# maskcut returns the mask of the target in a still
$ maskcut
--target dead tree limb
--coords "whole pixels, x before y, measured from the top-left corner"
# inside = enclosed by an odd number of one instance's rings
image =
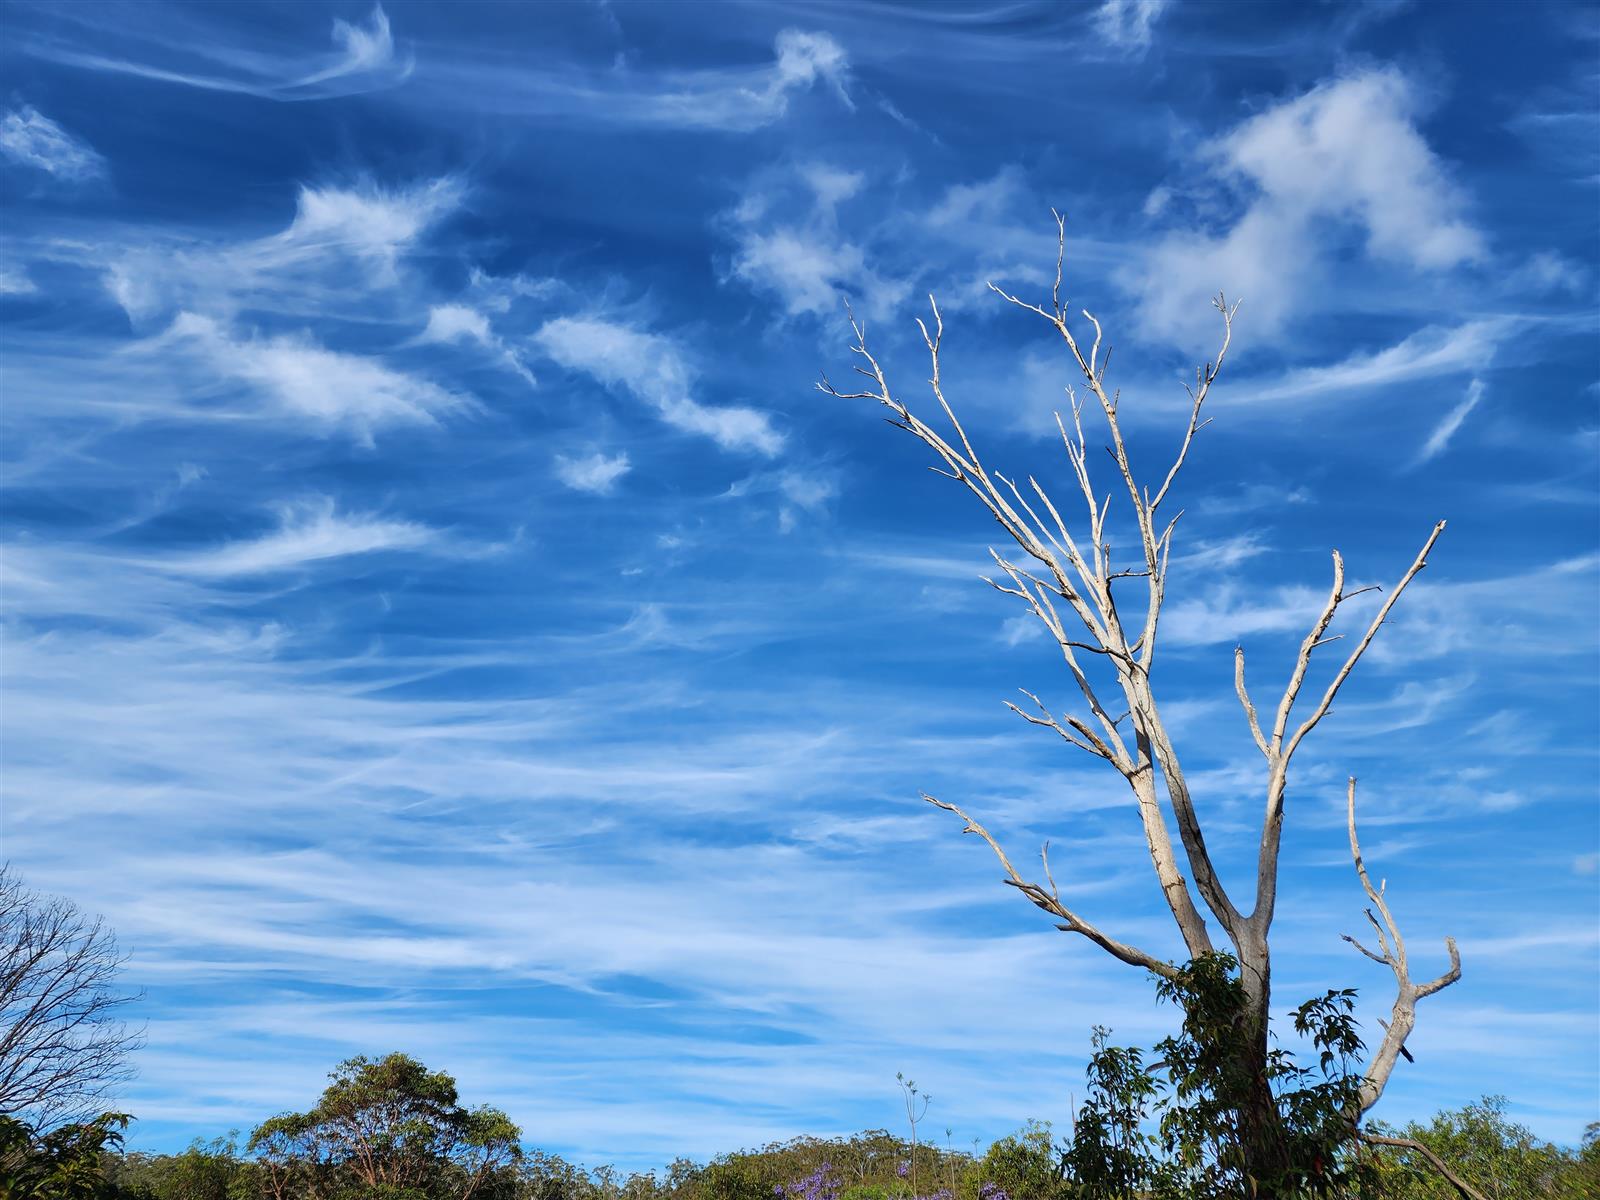
[[[1376,888],[1372,885],[1358,840],[1355,810],[1356,779],[1349,778],[1347,790],[1347,823],[1350,846],[1356,872],[1372,906],[1364,911],[1375,932],[1381,953],[1375,953],[1348,934],[1343,938],[1369,959],[1389,967],[1396,980],[1396,995],[1382,1041],[1368,1065],[1361,1092],[1362,1113],[1370,1109],[1380,1097],[1399,1057],[1406,1053],[1404,1044],[1416,1025],[1416,1002],[1456,982],[1462,974],[1459,953],[1453,937],[1444,938],[1451,966],[1442,974],[1429,982],[1412,983],[1405,941],[1386,901],[1386,880],[1381,880]]]
[[[1286,686],[1273,707],[1258,711],[1247,688],[1243,648],[1236,650],[1234,686],[1255,744],[1266,761],[1265,803],[1252,901],[1247,913],[1229,896],[1216,870],[1178,752],[1161,712],[1151,679],[1177,521],[1165,511],[1200,431],[1209,423],[1203,409],[1230,349],[1238,304],[1216,298],[1222,329],[1214,358],[1196,368],[1178,444],[1153,490],[1139,482],[1121,423],[1121,394],[1107,383],[1110,350],[1101,321],[1085,310],[1079,322],[1062,296],[1066,223],[1057,213],[1058,253],[1049,306],[1028,303],[990,283],[996,296],[1045,320],[1067,351],[1085,398],[1069,385],[1067,412],[1055,417],[1070,471],[1076,518],[1071,520],[1037,479],[1003,475],[984,462],[946,393],[942,356],[945,328],[937,302],[930,296],[930,320],[917,322],[929,361],[929,387],[943,419],[937,429],[895,394],[854,313],[849,316],[861,390],[840,391],[824,377],[817,387],[831,397],[872,400],[889,410],[889,422],[929,446],[938,461],[932,469],[969,490],[1004,532],[1013,549],[989,551],[1000,572],[986,582],[1022,603],[1048,633],[1085,704],[1082,714],[1055,712],[1026,690],[1032,709],[1008,705],[1020,718],[1109,763],[1129,786],[1158,884],[1191,959],[1214,952],[1213,922],[1232,945],[1263,1040],[1270,1004],[1269,932],[1275,915],[1285,794],[1292,760],[1306,737],[1318,726],[1410,584],[1423,569],[1445,526],[1439,521],[1309,709],[1297,712],[1317,652],[1343,638],[1329,632],[1342,608],[1371,588],[1346,589],[1344,560],[1334,551],[1332,587],[1297,652]],[[1065,905],[1052,881],[1045,887],[1022,878],[997,840],[958,806],[926,797],[957,816],[997,854],[1008,883],[1059,920],[1058,928],[1084,936],[1122,961],[1167,975],[1173,966],[1102,931]],[[1451,941],[1452,972],[1429,984],[1412,985],[1393,923],[1379,933],[1397,948],[1373,957],[1394,969],[1401,990],[1388,1031],[1365,1081],[1363,1112],[1376,1100],[1414,1023],[1414,1002],[1458,978],[1460,965]],[[1116,478],[1104,489],[1094,479],[1084,424],[1084,408],[1100,410]],[[1113,499],[1123,506],[1136,539],[1132,565],[1115,563],[1110,534]]]
[[[1485,1195],[1460,1178],[1437,1154],[1424,1144],[1414,1139],[1385,1135],[1363,1131],[1360,1136],[1362,1141],[1372,1145],[1403,1149],[1420,1154],[1428,1163],[1458,1194],[1464,1200],[1489,1200]]]

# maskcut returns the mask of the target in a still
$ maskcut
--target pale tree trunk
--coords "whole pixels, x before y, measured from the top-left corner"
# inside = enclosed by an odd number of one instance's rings
[[[931,365],[931,389],[949,432],[934,429],[895,395],[852,314],[857,370],[870,390],[842,393],[824,378],[818,388],[835,397],[872,399],[890,410],[890,421],[930,447],[943,465],[933,469],[967,488],[1006,533],[1012,547],[989,551],[1000,573],[986,583],[1023,603],[1047,631],[1084,703],[1080,714],[1053,714],[1033,692],[1023,692],[1031,707],[1007,705],[1027,722],[1051,730],[1067,743],[1104,761],[1125,779],[1139,816],[1156,881],[1191,960],[1214,952],[1213,920],[1237,959],[1246,1000],[1240,1064],[1260,1084],[1239,1116],[1245,1156],[1268,1179],[1283,1165],[1284,1143],[1266,1073],[1271,999],[1270,933],[1276,906],[1284,798],[1292,758],[1304,739],[1320,722],[1445,528],[1440,521],[1322,691],[1295,714],[1314,654],[1345,636],[1328,634],[1339,608],[1368,588],[1346,591],[1343,559],[1335,550],[1329,595],[1300,646],[1286,687],[1264,724],[1246,686],[1243,649],[1235,650],[1235,689],[1254,742],[1265,760],[1264,808],[1251,910],[1236,907],[1217,875],[1176,748],[1163,721],[1151,681],[1174,529],[1182,512],[1167,519],[1163,508],[1201,427],[1203,406],[1228,352],[1236,307],[1216,299],[1224,330],[1215,360],[1196,370],[1189,411],[1174,458],[1154,491],[1137,481],[1119,421],[1120,393],[1107,389],[1102,326],[1090,312],[1081,314],[1093,341],[1080,344],[1061,296],[1064,224],[1058,214],[1058,260],[1050,307],[1028,304],[990,285],[1004,300],[1043,317],[1067,348],[1089,394],[1083,404],[1069,386],[1070,416],[1056,420],[1072,474],[1078,522],[1069,522],[1046,489],[1031,476],[1022,485],[984,465],[945,394],[941,371],[942,317],[930,297],[933,329],[918,321]],[[1460,976],[1454,943],[1450,941],[1451,971],[1428,985],[1411,984],[1403,945],[1380,890],[1370,887],[1355,839],[1352,781],[1350,841],[1361,881],[1383,918],[1372,917],[1383,953],[1363,952],[1395,973],[1397,997],[1385,1037],[1367,1070],[1361,1113],[1377,1101],[1415,1020],[1415,1002]],[[925,795],[929,803],[954,813],[993,849],[1008,883],[1058,921],[1058,929],[1083,936],[1119,960],[1175,980],[1180,967],[1110,934],[1061,897],[1045,847],[1042,857],[1043,884],[1024,878],[994,835],[957,804]],[[1109,492],[1098,491],[1091,477],[1083,417],[1086,406],[1100,410],[1116,472]],[[1107,533],[1114,499],[1137,533],[1136,562],[1115,566]]]

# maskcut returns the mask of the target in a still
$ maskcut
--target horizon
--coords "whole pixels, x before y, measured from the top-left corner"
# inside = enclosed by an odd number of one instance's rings
[[[128,1148],[161,1153],[312,1104],[338,1060],[399,1050],[456,1077],[464,1101],[504,1107],[530,1143],[584,1165],[639,1170],[790,1138],[894,1127],[897,1071],[920,1082],[958,1145],[993,1141],[1037,1117],[1064,1127],[1096,1024],[1147,1047],[1170,1026],[1143,974],[1068,936],[1001,882],[990,851],[920,793],[961,805],[1027,860],[1048,840],[1061,890],[1111,933],[1181,957],[1120,778],[1004,709],[1022,687],[1065,706],[1073,683],[1018,605],[984,585],[993,522],[876,408],[815,389],[850,377],[850,301],[902,400],[933,419],[918,319],[940,304],[946,390],[988,463],[1066,494],[1072,483],[1053,417],[1073,376],[1047,324],[986,290],[1047,303],[1065,213],[1064,297],[1104,323],[1134,460],[1159,482],[1188,417],[1183,382],[1218,349],[1217,292],[1243,304],[1184,475],[1158,686],[1225,881],[1252,880],[1264,773],[1233,691],[1233,647],[1244,646],[1258,703],[1281,685],[1342,552],[1353,585],[1393,585],[1441,518],[1447,531],[1294,766],[1274,945],[1275,1011],[1349,985],[1371,1035],[1393,981],[1339,939],[1365,925],[1344,827],[1344,779],[1357,775],[1364,852],[1405,933],[1417,977],[1437,975],[1455,936],[1464,977],[1420,1004],[1411,1050],[1373,1116],[1396,1125],[1502,1093],[1512,1118],[1567,1146],[1600,1116],[1600,547],[1596,189],[1600,184],[1600,15],[1573,5],[1243,5],[1123,0],[1079,4],[569,3],[5,4],[0,317],[4,324],[3,856],[34,889],[66,897],[116,930],[149,1034],[118,1104],[135,1115]]]

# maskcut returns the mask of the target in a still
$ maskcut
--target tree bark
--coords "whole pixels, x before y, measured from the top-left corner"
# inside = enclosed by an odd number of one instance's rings
[[[1334,550],[1332,588],[1297,653],[1287,686],[1275,706],[1258,712],[1246,686],[1243,649],[1236,650],[1235,688],[1255,745],[1265,759],[1266,785],[1253,902],[1247,914],[1232,901],[1218,877],[1176,748],[1158,709],[1151,678],[1176,517],[1160,512],[1202,427],[1201,410],[1229,350],[1236,306],[1215,298],[1224,328],[1215,359],[1195,370],[1188,417],[1176,455],[1154,491],[1138,482],[1119,420],[1120,393],[1105,382],[1110,355],[1100,322],[1086,310],[1073,322],[1061,293],[1066,224],[1058,213],[1058,259],[1049,305],[1030,304],[989,284],[1003,300],[1043,317],[1064,344],[1088,394],[1083,404],[1069,385],[1070,421],[1056,414],[1082,522],[1070,525],[1045,487],[1029,476],[1023,486],[984,464],[945,393],[941,366],[942,318],[931,296],[932,327],[917,321],[930,359],[932,393],[948,427],[934,428],[894,394],[853,313],[850,320],[866,391],[840,392],[824,377],[818,389],[836,398],[871,399],[888,409],[890,423],[923,441],[943,464],[932,469],[968,489],[1021,552],[989,552],[1005,577],[985,581],[1023,603],[1050,635],[1087,708],[1081,715],[1055,715],[1030,691],[1034,712],[1009,703],[1012,712],[1112,766],[1127,782],[1162,895],[1192,961],[1213,953],[1212,920],[1234,947],[1245,995],[1236,1045],[1237,1141],[1245,1170],[1258,1181],[1257,1200],[1278,1195],[1292,1165],[1268,1070],[1271,984],[1268,936],[1275,915],[1285,798],[1291,761],[1304,738],[1330,713],[1333,702],[1445,529],[1441,520],[1322,689],[1302,697],[1314,656],[1346,635],[1329,632],[1342,606],[1373,587],[1346,590],[1343,558]],[[1360,1112],[1375,1104],[1414,1024],[1416,1001],[1456,981],[1460,972],[1454,943],[1448,941],[1451,969],[1430,983],[1412,983],[1404,946],[1379,886],[1373,889],[1356,845],[1352,780],[1350,834],[1358,875],[1381,918],[1369,912],[1382,953],[1360,950],[1395,973],[1397,996],[1386,1035],[1366,1073]],[[965,830],[987,841],[1005,871],[1005,881],[1059,921],[1058,929],[1084,936],[1123,962],[1150,970],[1170,983],[1183,975],[1179,966],[1107,933],[1061,897],[1043,851],[1044,885],[1023,878],[997,839],[959,806],[924,795],[926,800],[963,818]],[[1108,490],[1092,481],[1082,416],[1087,405],[1103,415],[1115,477]],[[1114,495],[1121,497],[1123,528],[1136,534],[1131,553],[1114,559],[1108,519]]]
[[[1256,1200],[1278,1200],[1280,1186],[1292,1167],[1279,1111],[1268,1073],[1271,986],[1270,953],[1264,936],[1257,942],[1247,942],[1239,948],[1240,971],[1245,1000],[1239,1032],[1237,1069],[1243,1092],[1239,1104],[1240,1144],[1246,1176],[1252,1183]]]

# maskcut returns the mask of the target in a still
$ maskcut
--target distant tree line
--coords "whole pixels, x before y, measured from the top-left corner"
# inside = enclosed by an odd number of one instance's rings
[[[1164,1200],[1233,1194],[1173,1179],[1172,1156],[1140,1095],[1138,1051],[1108,1048],[1102,1034],[1091,1067],[1089,1096],[1068,1136],[1059,1139],[1048,1124],[1035,1121],[977,1154],[875,1130],[843,1138],[802,1138],[722,1155],[704,1164],[678,1158],[663,1173],[624,1174],[606,1166],[591,1170],[521,1144],[521,1131],[497,1108],[462,1106],[453,1078],[403,1054],[347,1060],[336,1069],[316,1106],[265,1120],[242,1143],[236,1135],[196,1143],[177,1154],[126,1153],[121,1146],[126,1117],[114,1113],[37,1134],[16,1118],[0,1117],[0,1200]],[[1446,1159],[1466,1186],[1487,1200],[1591,1200],[1600,1194],[1600,1123],[1576,1152],[1545,1143],[1506,1117],[1504,1100],[1492,1098],[1393,1132]],[[1369,1149],[1361,1170],[1322,1194],[1358,1200],[1452,1200],[1462,1194],[1411,1152]],[[922,1185],[916,1197],[909,1182],[913,1162]]]
[[[524,1145],[523,1131],[499,1108],[463,1103],[454,1078],[403,1053],[346,1059],[311,1108],[269,1117],[248,1134],[197,1142],[179,1154],[125,1153],[126,1113],[95,1110],[127,1070],[127,1055],[138,1042],[118,1016],[128,998],[112,985],[119,961],[109,930],[61,900],[32,893],[0,867],[0,1166],[0,1200],[1267,1200],[1595,1200],[1600,1197],[1600,1122],[1575,1152],[1541,1141],[1507,1118],[1504,1100],[1488,1099],[1403,1130],[1360,1121],[1363,1053],[1349,990],[1331,991],[1295,1009],[1291,1020],[1309,1061],[1275,1045],[1261,1062],[1245,1064],[1230,1047],[1251,1015],[1238,963],[1226,954],[1209,954],[1155,976],[1156,993],[1182,1011],[1180,1030],[1146,1052],[1112,1044],[1108,1030],[1095,1029],[1085,1094],[1064,1137],[1038,1122],[971,1154],[927,1136],[928,1096],[900,1077],[910,1138],[877,1129],[845,1138],[802,1138],[697,1162],[678,1158],[660,1174],[586,1168]],[[1274,1123],[1269,1139],[1240,1127],[1246,1112]],[[1261,1158],[1263,1139],[1286,1149],[1280,1162]],[[1269,1098],[1263,1106],[1240,1102],[1245,1093]]]

